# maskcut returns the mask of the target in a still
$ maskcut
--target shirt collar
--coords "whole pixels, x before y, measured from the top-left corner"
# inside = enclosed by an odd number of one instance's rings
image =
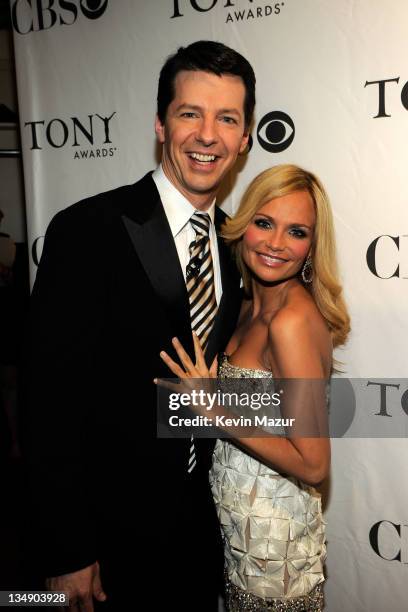
[[[169,223],[173,238],[175,238],[178,234],[190,220],[194,212],[197,210],[188,200],[171,182],[165,174],[161,164],[160,164],[153,173],[152,176],[158,190],[167,219]],[[210,217],[212,224],[214,224],[215,208],[215,197],[210,207],[205,211]]]

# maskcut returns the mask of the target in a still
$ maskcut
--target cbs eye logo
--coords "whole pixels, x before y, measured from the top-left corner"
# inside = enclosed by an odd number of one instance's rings
[[[257,135],[258,141],[262,148],[271,153],[278,153],[283,151],[289,147],[294,140],[295,132],[295,126],[293,121],[289,115],[281,111],[272,111],[264,116],[259,122],[257,130]]]
[[[107,7],[108,0],[80,0],[81,9],[84,15],[89,19],[96,19],[100,17],[105,11]]]

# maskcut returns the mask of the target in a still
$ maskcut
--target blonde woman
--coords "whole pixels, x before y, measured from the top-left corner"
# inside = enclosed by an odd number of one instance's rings
[[[218,370],[207,369],[196,337],[196,364],[192,363],[177,340],[173,341],[184,370],[163,352],[161,356],[176,376],[195,378],[215,376],[229,378],[329,379],[333,368],[332,350],[345,342],[350,328],[348,315],[338,278],[332,217],[329,201],[322,184],[313,174],[293,165],[281,165],[262,172],[248,187],[235,217],[227,221],[223,233],[233,251],[242,276],[245,294],[237,327],[218,363]],[[323,564],[326,556],[324,530],[320,499],[314,487],[328,475],[330,461],[330,443],[327,437],[250,437],[233,440],[217,440],[210,479],[224,540],[227,607],[231,611],[323,611]]]

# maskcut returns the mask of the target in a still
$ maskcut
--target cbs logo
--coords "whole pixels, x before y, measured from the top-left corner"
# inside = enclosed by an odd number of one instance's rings
[[[279,153],[287,149],[293,142],[295,135],[295,126],[291,117],[282,111],[273,111],[266,114],[260,121],[257,128],[257,138],[260,145],[263,149],[270,153]]]
[[[388,520],[380,520],[371,527],[369,534],[369,538],[370,544],[375,553],[382,559],[386,561],[397,561],[407,565],[408,561],[408,525],[404,524],[396,524]]]
[[[366,257],[367,265],[371,273],[378,278],[385,279],[389,279],[394,277],[408,279],[408,235],[393,236],[391,235],[380,235],[373,240],[367,248]]]
[[[72,25],[81,13],[86,19],[95,20],[102,16],[106,10],[108,4],[108,0],[72,0],[68,2],[67,0],[49,0],[47,7],[39,0],[35,3],[28,0],[13,0],[11,3],[11,18],[14,30],[19,34],[24,35],[33,32],[41,31],[49,29],[56,25]]]

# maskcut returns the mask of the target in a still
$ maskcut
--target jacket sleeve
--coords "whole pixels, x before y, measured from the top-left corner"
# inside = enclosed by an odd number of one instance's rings
[[[103,325],[105,300],[104,283],[104,257],[100,233],[76,205],[54,217],[46,233],[43,252],[31,300],[28,364],[27,397],[24,415],[24,443],[32,507],[32,531],[36,533],[34,554],[45,576],[55,576],[78,570],[91,564],[97,559],[97,531],[94,518],[94,506],[98,492],[94,490],[89,458],[92,447],[92,416],[97,408],[98,384],[97,358]]]

